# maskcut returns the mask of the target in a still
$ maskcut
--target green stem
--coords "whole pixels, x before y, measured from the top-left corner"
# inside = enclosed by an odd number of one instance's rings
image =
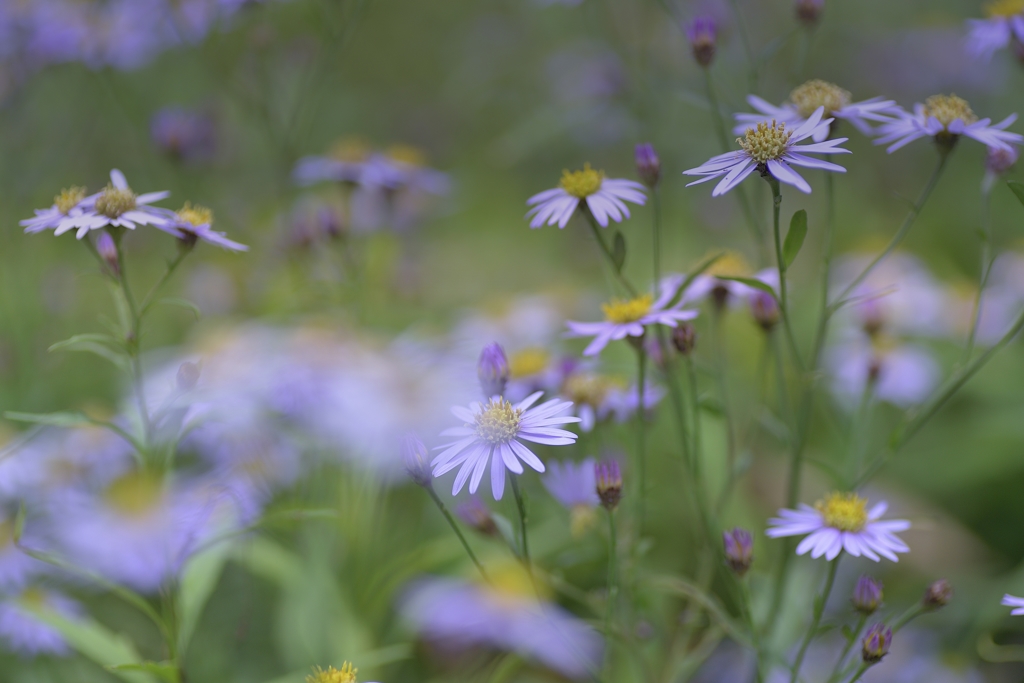
[[[606,508],[609,528],[608,573],[608,600],[605,623],[605,633],[607,638],[611,637],[611,627],[618,590],[617,581],[617,530],[612,509]],[[612,648],[608,647],[609,655]]]
[[[519,488],[516,476],[511,476],[511,487],[513,491],[518,510],[520,520],[520,524],[522,559],[528,570],[532,580],[533,574],[529,551],[527,529],[527,516],[525,504]]]
[[[660,286],[661,278],[661,265],[660,261],[661,241],[661,205],[660,194],[656,185],[651,191],[652,195],[652,234],[653,256],[653,271],[654,283],[656,288]]]
[[[737,27],[740,34],[749,69],[749,91],[756,94],[758,75],[758,66],[740,9],[738,5],[738,0],[730,0],[729,2],[734,18]]]
[[[833,588],[837,571],[841,557],[830,562],[826,582],[821,595],[815,602],[812,621],[810,627],[805,635],[793,665],[790,683],[797,683],[804,659],[808,648],[815,636],[829,596]]]
[[[646,374],[646,353],[643,348],[642,341],[637,345],[638,365],[637,382],[638,390],[637,425],[637,437],[638,487],[638,528],[641,535],[645,526],[646,508],[647,478],[647,458],[645,412],[644,398]]]
[[[698,505],[708,527],[709,542],[715,542],[713,525],[709,513],[707,501],[707,493],[704,486],[703,473],[700,413],[697,376],[694,363],[691,355],[685,356],[690,394],[690,402],[692,426],[692,439],[693,445],[691,450],[693,466],[693,476]]]
[[[982,311],[982,297],[994,263],[992,256],[992,235],[990,191],[984,191],[982,202],[981,267],[979,284],[974,303],[972,321],[962,363],[967,363],[973,354],[977,331]]]
[[[749,585],[745,579],[736,576],[736,580],[740,587],[741,597],[741,607],[750,633],[756,656],[755,664],[756,668],[755,673],[756,683],[761,683],[764,679],[764,672],[763,663],[764,658],[760,638],[753,616],[753,603],[750,591]]]
[[[832,672],[828,678],[827,683],[834,683],[839,677],[848,656],[865,625],[867,620],[867,615],[861,613],[856,628],[850,632],[845,646],[841,654],[837,660]]]
[[[454,532],[468,555],[478,570],[484,580],[490,583],[490,579],[484,568],[469,545],[467,540],[459,528],[456,521],[452,515],[431,485],[428,484],[425,488],[436,506],[443,515]]]
[[[148,451],[151,441],[152,426],[143,388],[143,376],[139,351],[140,349],[141,321],[136,303],[129,284],[122,245],[123,230],[110,230],[115,245],[118,267],[118,282],[127,306],[130,318],[126,332],[126,348],[130,357],[132,380],[143,428],[143,443]]]
[[[624,275],[619,267],[615,264],[615,258],[605,242],[595,218],[589,210],[582,208],[580,210],[585,217],[592,230],[594,236],[603,253],[617,278],[626,291],[634,298],[638,295],[637,291]]]
[[[922,614],[926,612],[924,607],[920,601],[903,612],[892,625],[891,629],[894,634],[898,632],[911,621]]]
[[[853,677],[847,683],[855,683],[861,679],[864,674],[873,664],[869,662],[863,662],[857,670]]]
[[[727,357],[726,346],[722,326],[723,313],[713,306],[712,325],[715,366],[715,374],[718,385],[726,431],[726,448],[728,476],[726,480],[727,484],[734,477],[736,458],[736,443],[735,428],[728,387]]]
[[[144,317],[153,304],[153,298],[174,273],[177,268],[188,254],[191,253],[191,250],[179,249],[178,254],[174,260],[168,263],[166,270],[157,282],[155,283],[141,303],[139,310],[139,317]]]
[[[800,369],[804,370],[804,364],[795,341],[789,317],[787,286],[786,276],[787,268],[783,257],[780,224],[780,212],[782,200],[781,190],[778,182],[769,172],[765,172],[762,177],[767,181],[771,189],[773,197],[773,234],[779,280],[779,306],[788,343],[795,362]]]

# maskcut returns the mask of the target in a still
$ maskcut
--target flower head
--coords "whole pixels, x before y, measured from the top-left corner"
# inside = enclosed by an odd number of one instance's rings
[[[25,227],[25,233],[36,233],[47,229],[60,230],[61,234],[74,226],[74,220],[83,213],[82,204],[87,199],[85,187],[73,186],[64,189],[54,197],[54,204],[49,209],[36,209],[34,218],[22,220],[18,223]]]
[[[0,602],[0,641],[12,651],[24,656],[32,657],[41,655],[68,656],[71,651],[65,638],[59,631],[42,620],[35,612],[39,610],[51,611],[62,617],[73,621],[81,617],[82,609],[78,603],[57,592],[32,587],[24,591],[19,595],[10,597]]]
[[[637,173],[643,183],[652,189],[657,186],[660,178],[661,166],[659,157],[650,143],[642,143],[635,146],[635,162]]]
[[[986,19],[971,19],[967,21],[969,29],[966,44],[967,53],[989,61],[995,52],[1006,47],[1012,43],[1017,46],[1024,45],[1024,0],[996,0],[987,4],[985,8]]]
[[[526,216],[531,217],[530,228],[539,228],[546,224],[564,228],[577,209],[588,211],[601,227],[607,227],[610,218],[618,223],[631,215],[625,202],[643,205],[646,200],[641,184],[631,180],[606,178],[604,172],[592,169],[588,162],[582,170],[572,171],[564,170],[558,187],[536,194],[526,202],[531,207]]]
[[[697,333],[695,328],[692,324],[684,322],[676,326],[673,330],[671,336],[672,344],[680,354],[685,356],[690,354],[695,347],[697,338]]]
[[[814,26],[819,21],[824,4],[824,0],[796,0],[795,7],[797,17],[800,21],[809,26]]]
[[[882,604],[883,592],[883,584],[872,577],[863,574],[858,580],[854,588],[851,601],[855,609],[865,615],[869,615],[875,612]]]
[[[894,533],[910,528],[910,523],[904,520],[880,520],[888,506],[883,501],[868,509],[868,501],[852,493],[833,492],[812,507],[801,503],[799,510],[781,509],[778,518],[770,519],[767,535],[772,538],[809,534],[796,548],[798,556],[810,552],[813,558],[824,556],[830,561],[836,558],[843,550],[855,557],[862,555],[877,562],[881,556],[896,562],[896,552],[906,552],[910,549]]]
[[[500,500],[504,492],[506,468],[516,475],[524,472],[520,459],[539,473],[546,471],[543,463],[522,441],[551,445],[565,445],[574,443],[577,437],[574,433],[558,428],[559,425],[578,422],[580,418],[564,415],[572,406],[571,402],[553,399],[533,408],[543,392],[536,392],[516,405],[499,397],[492,397],[486,404],[474,403],[468,408],[458,406],[452,407],[452,413],[464,422],[464,426],[445,430],[441,435],[457,437],[457,441],[438,447],[442,452],[432,460],[435,478],[460,467],[453,486],[453,495],[457,495],[469,479],[469,493],[475,493],[490,461],[492,494]]]
[[[998,124],[992,124],[990,118],[979,119],[966,100],[955,95],[939,95],[928,97],[923,104],[916,104],[913,113],[900,111],[896,118],[878,128],[879,137],[874,144],[889,144],[887,151],[891,153],[917,139],[931,136],[940,145],[947,148],[955,143],[962,136],[969,137],[990,147],[1009,149],[1011,144],[1019,145],[1024,144],[1024,136],[1004,130],[1017,119],[1017,114],[1012,114]]]
[[[185,248],[192,248],[199,239],[232,251],[248,251],[248,246],[233,241],[227,238],[225,233],[212,230],[213,214],[211,210],[199,205],[194,205],[190,202],[185,202],[184,206],[176,212],[166,212],[168,220],[165,224],[157,227],[177,237]]]
[[[1016,616],[1020,616],[1024,615],[1024,598],[1005,594],[1002,599],[1001,604],[1005,606],[1009,606],[1015,608],[1011,611],[1011,615]]]
[[[685,171],[685,175],[704,176],[699,180],[689,183],[688,186],[722,178],[713,191],[711,196],[720,196],[734,187],[756,170],[763,176],[770,175],[780,182],[792,185],[806,193],[811,191],[810,186],[791,166],[799,166],[838,172],[846,172],[844,168],[833,163],[808,157],[808,153],[825,154],[850,153],[839,147],[848,138],[826,139],[832,118],[822,120],[825,107],[819,107],[808,119],[794,129],[789,129],[785,123],[773,119],[769,122],[760,120],[754,127],[746,128],[742,138],[736,138],[741,150],[715,156],[699,167]],[[825,141],[801,145],[796,144],[811,137]]]
[[[705,67],[709,66],[713,60],[716,49],[717,29],[716,22],[711,17],[696,17],[687,27],[686,32],[687,38],[690,43],[694,58],[700,66]]]
[[[753,560],[753,539],[751,533],[744,529],[738,527],[728,531],[723,532],[724,549],[726,560],[731,570],[738,576],[742,577],[751,567]]]
[[[499,531],[490,510],[477,496],[474,495],[456,506],[455,513],[464,523],[483,535],[494,537],[498,535]]]
[[[477,372],[481,387],[485,396],[490,397],[504,394],[506,385],[510,376],[510,370],[509,363],[503,348],[495,342],[486,346],[481,353],[477,367]]]
[[[129,186],[123,173],[114,168],[110,173],[110,182],[106,188],[98,194],[82,199],[77,206],[78,212],[73,217],[70,211],[67,216],[68,220],[62,221],[55,231],[56,236],[75,228],[77,238],[81,239],[90,231],[110,226],[134,229],[138,225],[153,225],[162,228],[167,222],[166,211],[148,205],[168,197],[170,193],[165,191],[137,195]]]
[[[877,623],[869,628],[862,640],[862,658],[865,663],[878,663],[889,651],[892,640],[892,629],[882,623]]]
[[[595,468],[594,461],[589,458],[579,463],[570,461],[549,463],[548,471],[542,479],[544,486],[559,503],[571,512],[571,529],[574,537],[578,537],[594,523],[595,511],[600,502],[596,489]]]
[[[953,588],[949,581],[945,579],[941,579],[935,581],[928,586],[922,599],[922,604],[927,610],[932,611],[942,608],[949,603],[953,596]]]
[[[614,510],[621,500],[623,481],[618,461],[614,457],[595,464],[596,491],[602,506],[609,510]]]
[[[422,487],[429,487],[433,481],[428,461],[428,451],[420,439],[414,434],[408,434],[403,441],[402,448],[403,462],[407,473],[414,483]]]
[[[315,667],[312,673],[306,677],[306,683],[357,683],[356,675],[359,671],[350,662],[345,661],[340,670],[330,665],[326,670],[319,667]]]

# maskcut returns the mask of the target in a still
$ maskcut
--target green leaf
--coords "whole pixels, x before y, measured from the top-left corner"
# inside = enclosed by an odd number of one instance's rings
[[[136,664],[124,664],[107,666],[106,668],[113,673],[124,672],[142,672],[152,674],[156,676],[167,683],[180,683],[180,679],[178,671],[170,662],[155,662],[147,661]]]
[[[848,641],[852,641],[856,634],[851,626],[845,623],[841,628],[841,632]]]
[[[777,296],[774,289],[769,284],[753,278],[728,276],[716,276],[722,280],[726,280],[735,281],[767,293],[777,300]]]
[[[194,303],[186,299],[172,297],[168,298],[161,298],[153,303],[184,308],[192,312],[198,321],[202,316],[201,309]]]
[[[807,231],[807,214],[805,210],[801,209],[794,214],[791,220],[789,231],[787,233],[783,248],[783,260],[786,269],[792,264],[799,252],[804,242]]]
[[[26,422],[58,427],[73,428],[93,425],[93,420],[81,412],[66,411],[40,414],[8,411],[4,413],[4,417],[13,421]]]
[[[612,257],[617,272],[621,272],[625,262],[626,256],[626,245],[624,237],[620,231],[616,231],[614,238]]]
[[[48,351],[73,351],[91,353],[105,359],[124,372],[128,372],[129,368],[127,354],[121,349],[113,349],[98,342],[86,340],[77,340],[74,338],[60,342],[49,347]]]
[[[203,552],[190,558],[182,574],[178,596],[178,651],[184,654],[206,605],[219,580],[227,560],[231,552],[231,543],[223,542],[214,545]]]
[[[1017,181],[1008,181],[1007,184],[1010,189],[1016,196],[1023,206],[1024,204],[1024,183]]]

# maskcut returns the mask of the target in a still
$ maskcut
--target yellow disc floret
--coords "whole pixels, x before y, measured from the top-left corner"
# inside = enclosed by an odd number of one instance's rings
[[[164,491],[162,481],[157,477],[146,472],[136,471],[120,477],[110,484],[105,493],[105,499],[116,511],[129,515],[140,515],[152,508],[162,497]]]
[[[594,171],[587,162],[582,170],[572,171],[564,170],[559,185],[569,195],[582,199],[596,193],[601,187],[605,176],[603,171]]]
[[[851,94],[847,91],[834,84],[818,79],[813,79],[795,88],[790,95],[790,100],[797,108],[800,115],[805,118],[809,117],[820,107],[824,107],[824,115],[827,116],[851,104]]]
[[[995,0],[987,4],[984,8],[985,15],[990,18],[1008,18],[1017,15],[1024,14],[1024,0]]]
[[[54,203],[59,211],[63,214],[67,215],[72,209],[84,199],[86,195],[85,187],[73,186],[72,187],[64,189],[54,198]]]
[[[397,162],[412,166],[420,167],[425,165],[426,159],[423,151],[418,148],[408,145],[397,144],[390,146],[387,150],[387,156]]]
[[[340,670],[330,666],[326,670],[319,667],[315,667],[312,674],[306,677],[306,683],[356,683],[356,676],[358,669],[354,668],[351,663],[346,661]]]
[[[96,200],[95,207],[96,211],[110,218],[116,218],[133,209],[136,207],[136,195],[128,188],[121,189],[116,187],[112,184],[108,185]]]
[[[935,117],[946,129],[954,121],[959,119],[965,124],[971,124],[977,121],[978,117],[974,114],[967,101],[953,94],[948,95],[935,95],[926,99],[924,106],[925,117]]]
[[[612,389],[622,387],[622,383],[615,378],[602,375],[587,373],[577,373],[570,376],[566,381],[563,387],[563,391],[567,398],[580,405],[600,406]]]
[[[550,361],[550,354],[544,349],[536,347],[530,347],[511,353],[509,359],[510,375],[513,379],[527,377],[538,374],[546,369]]]
[[[330,157],[343,162],[360,162],[366,160],[369,156],[371,151],[371,147],[364,139],[356,137],[345,137],[334,142],[331,146],[328,153]]]
[[[705,272],[710,275],[735,277],[751,275],[753,271],[743,255],[734,251],[725,251]]]
[[[602,305],[602,310],[607,321],[620,324],[636,322],[648,314],[653,304],[653,294],[647,294],[631,299],[615,299]]]
[[[211,210],[205,207],[198,205],[192,205],[191,202],[186,201],[182,209],[176,212],[176,216],[181,222],[192,226],[211,225],[213,221],[213,215]]]
[[[815,504],[815,508],[822,516],[826,525],[841,531],[854,532],[861,531],[867,523],[867,501],[853,493],[847,493],[833,492]]]
[[[758,123],[756,128],[748,128],[743,138],[737,138],[737,142],[744,151],[755,161],[759,164],[763,164],[770,160],[775,160],[781,157],[787,150],[792,131],[787,131],[784,123],[778,123],[773,120],[770,124],[763,122]]]
[[[475,426],[477,435],[481,440],[493,445],[507,443],[517,435],[523,411],[513,407],[511,403],[501,398],[492,398],[477,417]]]

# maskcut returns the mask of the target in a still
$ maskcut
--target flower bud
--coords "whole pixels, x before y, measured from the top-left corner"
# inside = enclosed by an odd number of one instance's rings
[[[190,362],[183,362],[179,367],[176,376],[176,383],[179,390],[184,392],[193,389],[196,385],[199,379],[201,372],[201,364]]]
[[[653,147],[650,143],[644,143],[635,145],[635,163],[638,176],[645,185],[652,189],[657,186],[660,178],[660,160]]]
[[[824,0],[796,0],[795,6],[797,18],[806,25],[811,26],[816,25],[820,18],[823,8]]]
[[[500,534],[489,509],[476,496],[472,496],[455,508],[455,513],[463,522],[483,535],[494,537]]]
[[[854,588],[851,601],[855,609],[863,614],[868,615],[873,613],[878,609],[882,602],[883,594],[883,588],[882,583],[871,577],[863,574],[858,580]]]
[[[426,447],[416,435],[410,434],[405,437],[401,448],[403,463],[407,473],[414,483],[425,488],[432,486],[432,474],[428,462],[428,453]]]
[[[717,34],[715,21],[709,17],[696,17],[687,28],[687,37],[690,43],[695,61],[702,67],[706,67],[710,65],[715,55]]]
[[[770,294],[760,290],[756,290],[751,294],[749,299],[751,312],[755,320],[762,329],[766,332],[770,332],[778,322],[780,318],[780,311],[777,303],[774,297]]]
[[[723,532],[723,537],[726,560],[730,568],[737,576],[742,577],[750,568],[753,560],[752,549],[753,542],[751,532],[738,527],[728,531]]]
[[[694,349],[697,337],[696,331],[693,325],[687,322],[683,322],[674,327],[672,333],[672,342],[676,349],[683,355],[689,355]]]
[[[622,479],[618,461],[612,458],[595,464],[596,490],[602,506],[609,510],[614,510],[620,502],[622,490]]]
[[[96,249],[110,273],[115,278],[120,278],[120,266],[118,258],[117,248],[113,239],[109,233],[105,231],[101,233],[96,242]]]
[[[941,579],[934,582],[928,586],[922,599],[923,606],[930,611],[934,611],[939,609],[946,605],[952,598],[954,590],[951,584],[946,579]]]
[[[499,344],[495,342],[484,347],[479,358],[477,369],[479,381],[484,394],[488,397],[503,395],[510,373],[509,364],[505,352]]]
[[[873,664],[879,662],[889,651],[892,639],[892,630],[884,624],[878,623],[869,628],[862,641],[862,657],[864,662]]]
[[[985,165],[987,171],[996,175],[1002,175],[1011,170],[1018,160],[1018,153],[1015,148],[999,148],[990,146],[987,153]]]

